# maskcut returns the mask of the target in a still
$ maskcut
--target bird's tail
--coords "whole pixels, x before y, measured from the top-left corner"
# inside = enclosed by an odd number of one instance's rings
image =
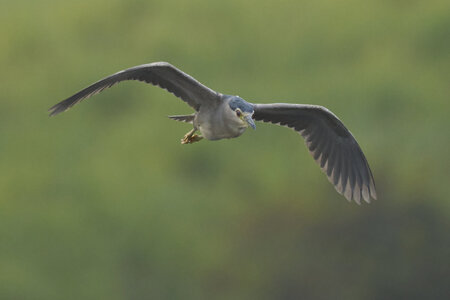
[[[193,123],[195,116],[195,114],[190,114],[192,115],[184,115],[168,116],[171,119],[178,121],[189,123]]]

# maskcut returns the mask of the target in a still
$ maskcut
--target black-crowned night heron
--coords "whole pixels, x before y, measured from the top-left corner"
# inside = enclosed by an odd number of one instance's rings
[[[313,105],[276,103],[277,104],[254,104],[247,102],[238,96],[225,95],[214,91],[199,82],[192,77],[166,62],[157,62],[133,67],[119,72],[105,78],[91,85],[72,96],[50,108],[50,116],[55,115],[68,109],[77,103],[112,86],[117,83],[127,80],[138,80],[160,86],[180,98],[196,110],[194,114],[172,116],[168,118],[193,124],[193,129],[186,134],[181,141],[182,145],[200,141],[203,137],[209,140],[218,140],[226,138],[234,138],[240,136],[248,126],[256,128],[254,120],[273,123],[291,128],[302,135],[311,154],[339,193],[344,195],[349,201],[353,198],[359,205],[361,198],[370,203],[370,197],[376,199],[376,194],[374,180],[367,161],[358,144],[350,132],[334,114],[324,107]],[[196,134],[198,130],[202,136]]]

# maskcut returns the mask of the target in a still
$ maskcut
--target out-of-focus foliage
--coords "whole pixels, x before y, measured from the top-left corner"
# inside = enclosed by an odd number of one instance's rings
[[[449,188],[450,108],[450,2],[445,0],[428,1],[380,0],[256,1],[143,1],[93,0],[87,1],[5,0],[0,5],[0,299],[445,299],[449,296],[450,222]],[[321,104],[336,113],[355,135],[368,158],[377,183],[379,200],[361,207],[340,197],[314,163],[298,134],[284,128],[264,124],[236,139],[182,146],[178,141],[191,127],[167,119],[166,115],[190,113],[191,109],[166,91],[140,83],[127,81],[54,118],[47,118],[46,109],[102,77],[131,66],[154,61],[169,61],[217,91],[238,95],[252,102],[287,102]]]

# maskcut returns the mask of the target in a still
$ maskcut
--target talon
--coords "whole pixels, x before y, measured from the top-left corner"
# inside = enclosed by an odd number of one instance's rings
[[[192,144],[192,143],[200,141],[203,137],[200,136],[196,134],[192,134],[194,135],[188,135],[181,139],[181,144]]]
[[[200,139],[204,138],[196,134],[194,134],[196,130],[197,129],[193,129],[185,135],[181,140],[181,144],[190,144],[202,140]]]
[[[195,134],[191,137],[190,142],[191,143],[192,143],[200,141],[203,137],[200,136],[196,134]]]

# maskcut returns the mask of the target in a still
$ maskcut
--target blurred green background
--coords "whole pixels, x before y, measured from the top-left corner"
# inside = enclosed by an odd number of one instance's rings
[[[450,91],[450,2],[446,0],[426,1],[358,1],[354,0],[282,1],[144,1],[92,0],[88,1],[8,0],[0,2],[0,299],[448,299],[450,271],[449,137]],[[166,115],[192,113],[187,105],[162,89],[132,81],[120,84],[52,119],[45,110],[96,80],[125,68],[154,61],[168,61],[221,93],[236,94],[253,103],[285,102],[319,104],[331,109],[349,127],[364,150],[376,179],[379,201],[359,206],[337,194],[310,156],[299,135],[285,128],[263,124],[238,139],[183,145],[178,142],[191,126],[169,120]]]

